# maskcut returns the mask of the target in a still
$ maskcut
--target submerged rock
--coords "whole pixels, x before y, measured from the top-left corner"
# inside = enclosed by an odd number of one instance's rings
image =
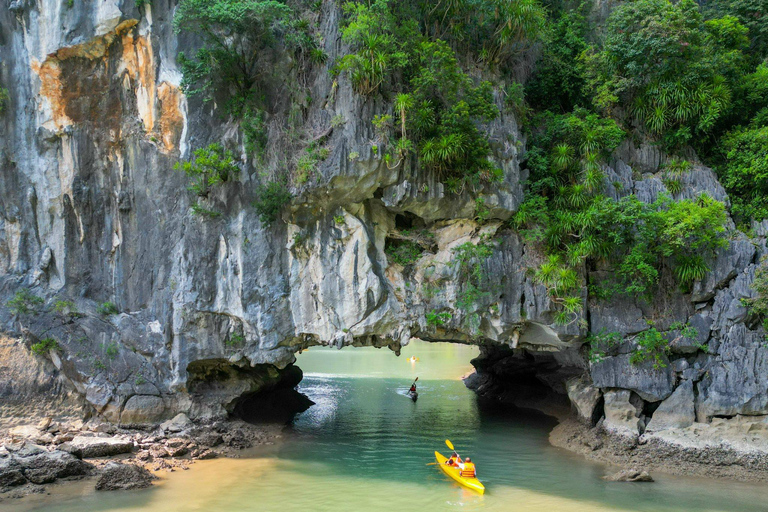
[[[654,482],[654,480],[648,472],[634,469],[624,469],[613,474],[604,476],[603,479],[608,481],[619,482]]]

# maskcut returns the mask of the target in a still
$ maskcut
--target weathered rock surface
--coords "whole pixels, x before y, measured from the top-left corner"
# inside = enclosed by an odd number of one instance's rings
[[[134,447],[134,443],[129,439],[121,439],[109,437],[89,437],[82,435],[78,435],[68,444],[84,458],[105,457],[131,452]]]
[[[645,430],[652,431],[664,430],[674,428],[685,428],[691,426],[695,420],[693,381],[683,381],[669,397],[663,401],[655,411]]]
[[[601,388],[622,388],[634,391],[645,400],[653,402],[665,399],[673,392],[675,384],[675,376],[665,356],[662,356],[665,366],[660,368],[655,368],[653,361],[648,360],[638,364],[631,364],[629,354],[620,354],[615,356],[611,356],[591,365],[592,378],[595,386]]]
[[[632,436],[637,436],[644,429],[644,423],[642,417],[642,402],[635,397],[630,390],[608,390],[604,392],[604,406],[605,414],[604,427],[608,430],[621,435]]]
[[[155,478],[147,469],[136,465],[130,464],[110,463],[102,469],[96,484],[95,488],[100,491],[141,489],[151,486],[152,482]]]
[[[602,395],[599,389],[592,385],[585,377],[570,379],[566,384],[568,397],[575,408],[579,418],[585,422],[592,423],[596,421],[595,415]]]

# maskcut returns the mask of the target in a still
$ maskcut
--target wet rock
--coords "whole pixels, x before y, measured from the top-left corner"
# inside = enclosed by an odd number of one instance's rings
[[[650,474],[646,471],[642,471],[634,469],[625,469],[613,474],[604,476],[603,479],[615,482],[654,482],[654,481]]]
[[[650,421],[647,426],[647,431],[655,431],[674,428],[685,428],[692,425],[695,421],[694,396],[693,383],[690,381],[683,381],[671,395],[661,403],[654,413]]]
[[[92,437],[87,437],[82,435],[78,435],[69,443],[73,449],[79,450],[83,458],[101,457],[110,456],[131,452],[134,446],[132,441],[123,439],[107,437],[108,438]]]
[[[126,490],[146,488],[152,485],[152,481],[156,478],[146,469],[132,464],[122,464],[113,462],[104,467],[96,483],[96,490]]]
[[[31,482],[37,484],[43,484],[50,483],[59,478],[82,476],[88,475],[93,466],[79,459],[68,453],[60,451],[48,452],[19,460],[22,466],[25,477]]]
[[[13,458],[8,457],[4,458],[0,458],[0,492],[6,492],[9,488],[25,484],[27,480],[24,476],[21,464]]]
[[[595,416],[596,410],[602,396],[602,392],[592,384],[587,377],[578,378],[570,379],[566,384],[567,393],[572,405],[576,410],[578,417],[583,421],[593,424],[596,420]]]

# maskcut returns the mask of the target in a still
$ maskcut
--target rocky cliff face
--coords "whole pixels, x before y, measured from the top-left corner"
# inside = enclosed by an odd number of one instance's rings
[[[519,166],[526,146],[513,115],[507,111],[486,127],[496,164],[504,170],[503,182],[475,192],[452,193],[409,161],[392,169],[373,149],[372,116],[387,111],[387,102],[355,95],[344,75],[335,80],[327,70],[343,49],[339,34],[339,7],[325,1],[318,21],[329,63],[301,73],[301,94],[312,99],[296,106],[293,121],[305,141],[318,140],[329,152],[305,183],[293,185],[294,199],[273,226],[263,226],[250,203],[261,174],[275,171],[285,116],[269,120],[270,144],[262,164],[242,156],[244,172],[209,199],[223,215],[212,219],[191,215],[186,178],[172,166],[196,147],[222,139],[231,147],[243,148],[238,132],[214,104],[202,104],[181,94],[176,54],[195,43],[172,33],[173,1],[157,0],[138,9],[132,0],[64,3],[58,0],[15,0],[0,12],[0,83],[10,91],[10,103],[0,123],[0,297],[5,303],[24,287],[46,300],[32,312],[17,315],[0,308],[0,324],[7,334],[24,340],[26,348],[45,338],[54,338],[61,348],[49,351],[59,384],[84,398],[89,412],[123,424],[154,422],[185,412],[196,418],[231,413],[242,398],[295,379],[294,352],[314,344],[388,346],[396,352],[412,338],[486,345],[480,376],[502,382],[538,381],[569,395],[585,418],[606,417],[606,426],[638,435],[674,402],[682,404],[678,429],[724,417],[768,415],[768,357],[762,328],[753,329],[740,299],[750,297],[756,262],[765,251],[764,228],[753,240],[732,228],[730,246],[711,263],[712,271],[687,294],[663,288],[651,305],[630,296],[600,302],[584,293],[584,314],[566,326],[557,325],[547,290],[529,272],[544,256],[505,224],[521,202],[526,171]],[[665,190],[658,170],[666,157],[652,146],[625,143],[606,170],[606,188],[617,197],[632,193],[649,203]],[[677,321],[695,326],[700,339],[690,341],[669,330],[673,348],[663,367],[628,362],[635,334],[648,328],[647,318],[666,331]],[[465,242],[491,244],[493,253],[481,266],[494,284],[469,308],[456,307],[464,278],[454,251]],[[718,200],[728,200],[712,171],[698,164],[685,178],[681,199],[705,191]],[[582,346],[587,332],[618,331],[625,339],[599,363],[589,363]],[[386,248],[415,243],[420,258],[405,267],[393,261]],[[475,195],[485,199],[488,221],[477,222]],[[607,269],[583,268],[582,277],[599,281]],[[445,312],[440,322],[427,322],[426,314]],[[98,310],[107,301],[117,306],[113,311]],[[67,306],[54,311],[56,301],[72,301]],[[287,89],[282,104],[297,95]],[[297,74],[286,61],[287,75]]]

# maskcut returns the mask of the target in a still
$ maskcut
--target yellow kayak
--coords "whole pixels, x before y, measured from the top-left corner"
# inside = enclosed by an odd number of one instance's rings
[[[453,466],[446,465],[445,463],[448,459],[435,450],[435,457],[439,466],[447,475],[460,484],[481,494],[484,494],[485,488],[483,484],[476,478],[472,477],[472,478],[460,476],[460,468]]]

